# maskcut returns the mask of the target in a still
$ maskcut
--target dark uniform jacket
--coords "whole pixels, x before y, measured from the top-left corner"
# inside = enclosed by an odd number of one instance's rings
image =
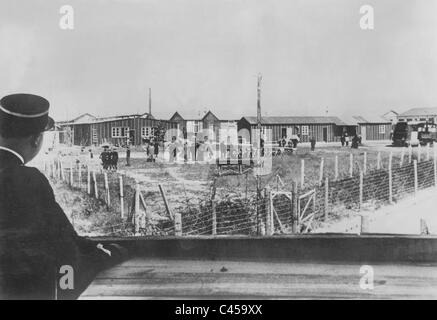
[[[25,166],[17,156],[5,150],[0,149],[0,299],[75,299],[82,293],[94,278],[98,272],[114,263],[114,258],[97,248],[96,243],[78,236],[62,210],[55,200],[52,188],[43,174],[35,168]],[[60,273],[61,266],[71,266],[73,271],[74,289],[62,289],[59,285],[59,280],[64,274]]]

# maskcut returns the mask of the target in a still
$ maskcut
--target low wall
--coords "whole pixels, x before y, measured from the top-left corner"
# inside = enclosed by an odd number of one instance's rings
[[[135,256],[175,259],[179,258],[190,259],[216,259],[268,261],[269,260],[317,262],[323,263],[328,262],[391,262],[395,263],[404,262],[437,262],[437,236],[380,235],[368,234],[363,235],[327,234],[313,235],[258,237],[160,237],[99,238],[92,238],[95,242],[108,243],[117,243],[126,247]]]

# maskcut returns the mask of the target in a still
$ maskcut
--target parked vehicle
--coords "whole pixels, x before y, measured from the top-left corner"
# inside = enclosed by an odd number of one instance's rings
[[[395,125],[392,138],[394,146],[412,146],[425,145],[429,143],[432,144],[437,140],[437,127],[435,123],[422,122],[412,123],[400,122]]]

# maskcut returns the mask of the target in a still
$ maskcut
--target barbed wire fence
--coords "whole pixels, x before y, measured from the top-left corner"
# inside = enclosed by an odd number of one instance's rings
[[[388,152],[349,154],[319,159],[318,170],[305,167],[305,159],[301,159],[300,175],[289,178],[282,177],[274,171],[268,178],[260,195],[254,190],[247,190],[247,176],[245,195],[230,189],[217,196],[216,178],[212,183],[210,195],[199,199],[195,202],[189,199],[184,203],[173,203],[168,199],[164,184],[155,185],[159,199],[145,191],[141,182],[125,174],[115,172],[105,171],[100,167],[75,158],[61,157],[53,158],[44,162],[44,172],[50,179],[63,182],[71,188],[82,192],[95,199],[120,218],[116,224],[98,226],[109,235],[182,236],[257,235],[290,234],[311,232],[319,225],[347,211],[359,212],[369,207],[375,208],[394,203],[407,195],[414,194],[421,190],[437,186],[437,148],[427,147],[405,148],[395,154]]]

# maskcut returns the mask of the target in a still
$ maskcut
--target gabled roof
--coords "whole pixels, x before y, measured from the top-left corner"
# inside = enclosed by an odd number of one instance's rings
[[[261,124],[266,125],[272,125],[279,124],[290,125],[325,124],[348,125],[345,123],[337,117],[329,116],[319,116],[315,117],[309,116],[262,116],[261,119]],[[252,125],[257,124],[257,117],[248,116],[250,117],[243,117],[242,120],[244,119]]]
[[[394,115],[398,115],[400,114],[396,111],[394,110],[390,110],[388,111],[382,115],[385,116],[391,113],[396,114]]]
[[[405,112],[400,114],[399,116],[405,117],[408,116],[436,116],[437,114],[437,108],[412,108]]]
[[[212,115],[218,122],[219,120],[216,115],[209,110],[202,115],[201,114],[197,115],[199,116],[191,115],[184,117],[178,112],[175,112],[170,119],[171,120],[175,118],[176,117],[180,117],[181,119],[190,121],[197,120],[204,120],[207,116]]]
[[[211,115],[216,121],[220,121],[219,120],[214,114],[214,112],[213,114],[210,110],[203,116],[202,120],[204,120],[207,116]]]
[[[185,119],[177,112],[175,112],[170,118],[169,120],[171,121],[176,117],[180,117],[178,118]]]
[[[76,120],[79,119],[88,114],[85,114],[75,119],[67,121],[57,122],[58,125],[62,125],[83,124],[100,123],[104,122],[122,120],[128,119],[139,118],[154,119],[154,117],[148,113],[143,113],[145,114],[136,114],[126,115],[116,116],[102,117],[96,118],[98,117],[91,116],[92,118],[86,121],[80,121]]]
[[[352,126],[356,126],[359,124],[386,124],[391,123],[391,121],[380,116],[374,115],[375,116],[369,115],[364,116],[366,117],[359,115],[355,115],[353,116],[342,116],[342,118],[347,125]]]
[[[104,117],[98,118],[94,121],[91,123],[99,123],[104,122],[121,120],[130,119],[141,118],[150,119],[154,119],[154,117],[148,113],[144,113],[142,114],[138,114],[124,115],[116,116]]]
[[[357,119],[359,124],[364,123],[391,123],[391,121],[381,116],[375,115],[366,115],[365,117],[361,116],[356,116]]]
[[[55,123],[60,124],[65,124],[84,123],[88,123],[96,119],[97,118],[89,113],[85,113],[73,119],[69,120],[62,121],[58,121]]]

